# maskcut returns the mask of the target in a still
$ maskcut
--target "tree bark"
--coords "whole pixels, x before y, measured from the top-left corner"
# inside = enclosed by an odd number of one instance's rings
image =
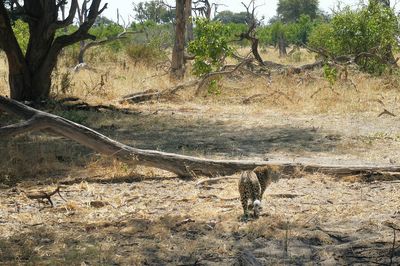
[[[287,55],[286,47],[287,47],[285,38],[282,32],[279,36],[278,42],[279,54],[280,57],[286,57]]]
[[[192,0],[186,0],[185,7],[185,11],[186,29],[186,44],[187,44],[194,39],[193,30],[192,11]]]
[[[349,166],[327,165],[302,165],[298,163],[282,163],[262,161],[215,160],[162,152],[151,150],[142,150],[125,145],[109,138],[89,128],[58,116],[34,109],[16,101],[0,96],[0,109],[28,120],[20,123],[2,127],[0,129],[0,137],[13,137],[17,135],[31,131],[43,130],[47,130],[75,141],[102,154],[110,156],[126,162],[139,164],[169,171],[183,177],[191,177],[201,175],[213,177],[220,175],[230,175],[242,170],[251,170],[258,166],[271,165],[278,165],[282,168],[282,173],[289,174],[298,169],[304,172],[314,173],[316,172],[342,176],[345,175],[387,175],[393,178],[400,178],[400,166]]]
[[[79,25],[81,25],[87,21],[87,17],[88,15],[87,10],[87,6],[88,0],[83,0],[82,5],[77,7],[78,17]],[[84,54],[87,48],[85,48],[86,43],[83,39],[81,42],[80,40],[80,51],[78,55],[78,64],[80,64],[84,63]],[[116,18],[119,19],[119,16]]]
[[[256,29],[259,23],[256,18],[255,15],[255,11],[257,7],[255,5],[255,1],[253,0],[251,1],[250,1],[248,5],[247,5],[242,2],[242,4],[246,9],[247,15],[246,22],[248,26],[248,30],[240,35],[240,40],[246,39],[250,41],[251,41],[251,50],[255,58],[259,63],[260,65],[264,65],[264,62],[261,57],[259,53],[258,48],[259,41],[257,37],[256,36]]]
[[[185,7],[187,0],[176,0],[176,18],[175,41],[172,55],[171,70],[170,75],[172,79],[175,79],[179,80],[183,79],[185,71],[184,62],[184,56],[185,34],[185,24],[186,26],[185,17]]]
[[[0,49],[4,50],[6,54],[9,67],[9,83],[11,88],[10,95],[12,98],[20,100],[26,97],[30,97],[31,87],[31,75],[28,67],[24,59],[24,56],[11,27],[10,19],[5,8],[4,4],[0,4]]]

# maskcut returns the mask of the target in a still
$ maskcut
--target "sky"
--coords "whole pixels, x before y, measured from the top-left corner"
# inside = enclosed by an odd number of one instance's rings
[[[133,21],[134,14],[133,7],[133,3],[142,2],[146,0],[103,0],[102,3],[108,3],[108,8],[104,11],[103,15],[115,21],[117,16],[117,8],[123,19],[128,24]],[[257,5],[261,5],[257,10],[258,17],[265,16],[265,23],[272,17],[276,15],[276,11],[278,0],[256,0]],[[218,11],[226,10],[230,10],[234,12],[240,12],[245,10],[241,2],[248,3],[250,0],[210,0],[211,3],[216,3],[226,5],[218,7]],[[325,11],[330,13],[331,8],[333,8],[337,5],[338,1],[336,0],[320,0],[320,8]],[[340,2],[346,5],[355,6],[359,3],[359,0],[340,0]],[[173,4],[175,1],[168,0],[167,3]]]

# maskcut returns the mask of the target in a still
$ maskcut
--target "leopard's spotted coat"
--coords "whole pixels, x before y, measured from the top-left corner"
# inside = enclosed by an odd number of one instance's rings
[[[275,166],[268,165],[268,166],[257,167],[252,171],[245,171],[243,172],[239,181],[239,187],[240,199],[243,209],[245,218],[248,216],[248,210],[252,207],[254,212],[252,213],[256,219],[259,215],[261,207],[261,200],[264,193],[268,185],[270,185],[272,181],[276,181],[279,179],[280,171],[279,167]],[[248,204],[248,200],[252,200],[250,204]]]

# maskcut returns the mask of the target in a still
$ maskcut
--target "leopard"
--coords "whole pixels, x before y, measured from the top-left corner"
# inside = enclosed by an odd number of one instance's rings
[[[256,220],[260,216],[261,208],[261,201],[264,193],[267,187],[273,182],[279,181],[280,173],[280,166],[268,165],[266,166],[260,166],[250,171],[246,171],[242,172],[238,185],[239,189],[240,199],[244,213],[243,218],[246,219],[249,217],[249,209],[253,209],[253,216]],[[248,204],[248,200],[252,200],[250,204]]]

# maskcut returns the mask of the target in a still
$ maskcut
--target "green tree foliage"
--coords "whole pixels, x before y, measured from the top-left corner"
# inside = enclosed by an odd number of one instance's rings
[[[228,39],[232,41],[236,40],[236,44],[244,47],[245,46],[249,46],[250,44],[250,42],[246,39],[241,40],[239,41],[240,38],[239,37],[242,33],[247,31],[248,30],[248,26],[246,24],[240,23],[227,23],[229,24],[224,24],[229,30],[229,35]]]
[[[158,24],[151,20],[149,20],[142,23],[132,23],[129,29],[131,31],[138,32],[142,32],[133,35],[126,47],[126,53],[135,63],[142,62],[140,63],[151,64],[167,59],[167,49],[173,47],[174,35],[174,29],[172,24]]]
[[[318,8],[319,0],[279,0],[278,5],[277,12],[279,16],[283,22],[295,22],[299,19],[301,15],[308,15],[312,19],[316,19],[318,12]]]
[[[220,21],[225,24],[233,23],[240,24],[246,24],[247,13],[245,12],[235,13],[231,11],[227,10],[226,11],[222,11],[217,14],[214,18],[213,20],[216,21]]]
[[[270,33],[271,35],[270,40],[272,45],[276,46],[278,43],[279,39],[281,36],[287,40],[288,31],[288,27],[289,28],[287,24],[283,24],[281,21],[277,21],[270,26]]]
[[[330,23],[320,25],[314,29],[310,36],[309,46],[324,51],[332,57],[344,55],[349,55],[356,56],[357,62],[364,71],[379,74],[383,72],[387,65],[385,61],[388,57],[388,52],[399,47],[398,46],[397,38],[399,35],[398,19],[392,10],[380,4],[376,1],[371,1],[368,5],[364,6],[357,10],[353,10],[347,8],[335,15]]]
[[[104,16],[101,16],[97,17],[94,24],[93,24],[94,26],[105,25],[116,24],[115,22],[108,18]]]
[[[140,3],[134,5],[134,10],[136,14],[135,17],[139,22],[152,21],[156,23],[169,23],[173,21],[175,16],[175,14],[174,10],[167,9],[161,0],[151,0],[153,1],[138,2]]]
[[[292,44],[297,45],[307,44],[308,42],[309,36],[313,30],[320,22],[317,20],[313,20],[307,15],[301,15],[297,22],[291,23],[284,23],[281,21],[276,21],[268,26],[260,27],[257,31],[257,35],[262,43],[269,45],[277,45],[280,36],[284,37],[288,45]]]
[[[28,46],[29,38],[29,28],[27,23],[26,23],[21,20],[16,20],[13,25],[13,30],[14,34],[23,53],[24,54],[25,54]]]
[[[133,35],[132,41],[133,43],[146,44],[150,43],[157,46],[161,49],[164,50],[173,46],[174,40],[174,26],[168,23],[166,24],[158,24],[151,20],[141,23],[132,23],[128,30],[136,32],[141,32],[143,33]]]
[[[97,40],[101,40],[116,36],[119,34],[124,31],[123,27],[114,22],[102,19],[100,19],[89,31],[89,33],[95,35]],[[107,44],[107,47],[111,48],[114,51],[119,51],[122,47],[121,40],[117,40],[119,41],[114,41]]]
[[[287,32],[289,44],[290,43],[298,45],[306,44],[308,41],[309,36],[313,29],[318,23],[318,21],[312,20],[310,16],[306,15],[301,15],[297,22],[288,24]]]
[[[195,40],[189,43],[188,51],[195,56],[193,67],[193,73],[198,76],[200,76],[209,73],[218,69],[222,66],[223,60],[227,55],[231,54],[232,50],[228,44],[229,37],[231,36],[230,28],[219,21],[208,21],[210,20],[200,18],[195,21]]]

